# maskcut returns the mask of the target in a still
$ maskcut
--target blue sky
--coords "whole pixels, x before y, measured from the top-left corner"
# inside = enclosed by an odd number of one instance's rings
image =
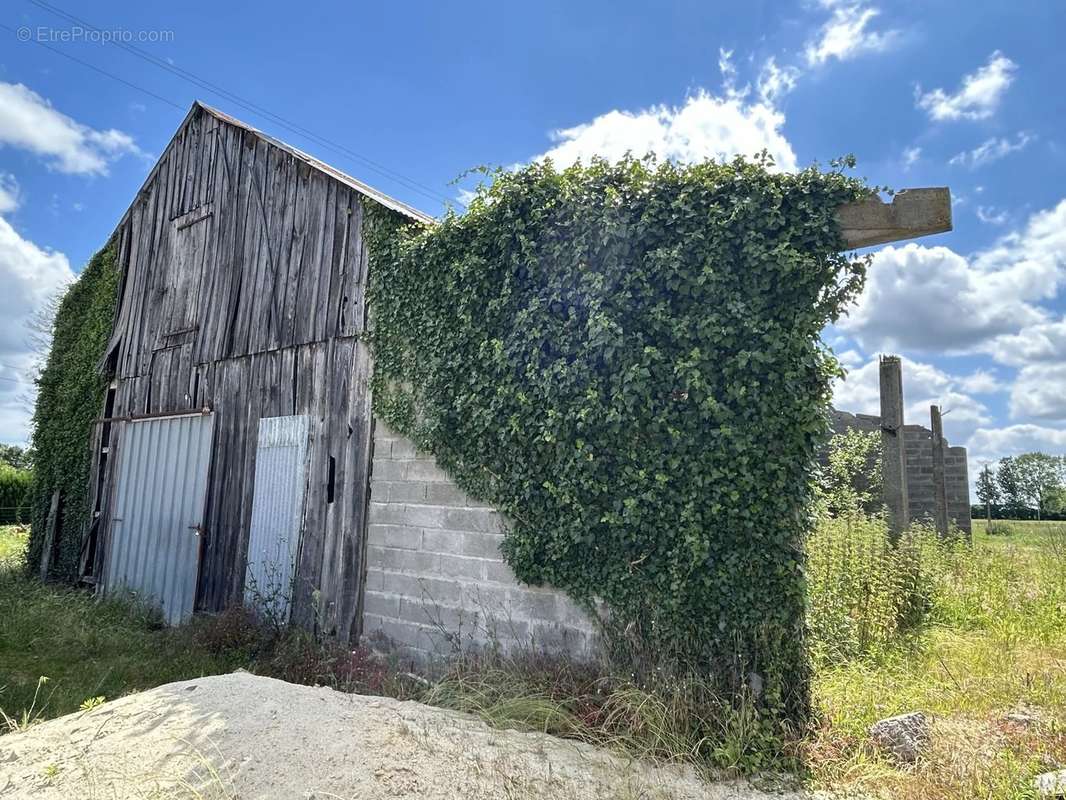
[[[635,150],[687,161],[769,149],[784,170],[854,152],[862,175],[895,188],[949,185],[955,200],[954,232],[878,250],[866,292],[850,315],[825,335],[852,372],[835,393],[839,408],[875,412],[877,353],[903,353],[909,421],[926,422],[929,402],[941,402],[951,442],[970,446],[972,463],[1028,449],[1066,452],[1066,140],[1064,4],[818,0],[782,3],[610,2],[335,4],[256,3],[251,13],[234,4],[193,0],[178,4],[9,0],[0,18],[0,309],[0,441],[25,441],[32,351],[25,326],[28,314],[76,272],[110,233],[194,98],[217,106],[434,215],[472,184],[452,180],[476,165],[511,165],[551,153],[558,161]],[[140,54],[100,40],[84,23],[127,40]],[[229,94],[196,85],[174,73],[183,70]]]

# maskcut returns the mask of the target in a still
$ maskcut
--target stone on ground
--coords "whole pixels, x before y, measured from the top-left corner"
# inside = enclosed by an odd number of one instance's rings
[[[1037,776],[1034,780],[1034,787],[1037,791],[1039,796],[1043,798],[1062,798],[1066,797],[1066,770],[1059,770]]]
[[[921,712],[913,712],[881,720],[873,724],[869,730],[870,737],[880,748],[886,751],[901,763],[907,764],[915,762],[929,738],[929,719]]]

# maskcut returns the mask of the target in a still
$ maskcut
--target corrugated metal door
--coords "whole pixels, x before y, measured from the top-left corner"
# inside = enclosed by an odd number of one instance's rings
[[[169,625],[187,620],[194,610],[200,556],[202,526],[211,453],[214,418],[210,413],[129,421],[121,423],[114,505],[103,585],[107,593],[126,589],[160,606]]]
[[[245,601],[278,622],[288,622],[296,558],[298,553],[306,488],[310,417],[301,415],[259,419],[252,511],[245,588]]]

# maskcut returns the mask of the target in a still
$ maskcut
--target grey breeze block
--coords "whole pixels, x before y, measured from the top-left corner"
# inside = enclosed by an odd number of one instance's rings
[[[595,627],[589,615],[558,589],[528,586],[517,580],[498,550],[507,524],[498,512],[463,493],[428,455],[419,453],[412,442],[389,430],[380,420],[375,420],[367,536],[367,572],[364,601],[363,635],[374,647],[383,647],[420,661],[474,649],[497,648],[507,655],[519,650],[551,653],[585,661],[596,653]]]

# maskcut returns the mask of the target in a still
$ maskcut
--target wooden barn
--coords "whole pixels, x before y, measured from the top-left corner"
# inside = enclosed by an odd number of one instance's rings
[[[511,644],[534,641],[579,656],[596,645],[593,621],[561,591],[519,584],[499,553],[506,523],[494,510],[463,493],[426,453],[373,420],[369,387],[372,364],[366,342],[368,258],[363,235],[364,212],[371,202],[413,221],[432,222],[431,218],[220,112],[198,103],[190,111],[114,233],[120,277],[114,325],[100,367],[111,382],[93,440],[92,516],[82,547],[81,577],[105,594],[130,590],[159,604],[170,623],[244,601],[259,607],[280,623],[289,621],[343,641],[379,637],[416,655],[446,652],[455,642],[449,630],[477,617],[473,640],[499,642],[497,630],[505,628]],[[873,198],[837,209],[845,243],[857,247],[951,230],[950,199],[946,188],[899,192],[890,205]]]
[[[345,640],[358,635],[372,426],[367,346],[359,338],[366,325],[367,256],[362,237],[363,205],[373,201],[413,220],[428,221],[427,216],[212,108],[195,103],[116,229],[120,277],[117,315],[102,367],[112,380],[94,444],[93,515],[82,571],[105,591],[124,587],[158,600],[169,622],[181,621],[195,610],[219,610],[246,595],[276,613]]]

